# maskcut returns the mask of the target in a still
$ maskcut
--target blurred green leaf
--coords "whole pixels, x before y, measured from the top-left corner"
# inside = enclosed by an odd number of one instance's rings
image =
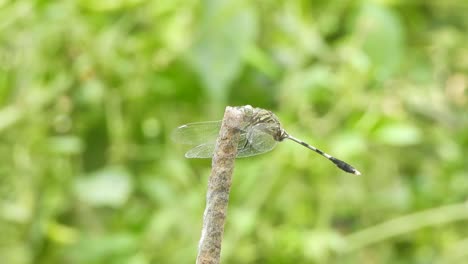
[[[394,124],[389,124],[385,125],[378,129],[375,133],[376,139],[383,143],[389,144],[391,145],[402,146],[416,144],[420,142],[422,136],[420,130],[416,127],[412,125],[403,123],[396,123]]]
[[[101,206],[120,207],[127,201],[133,187],[130,174],[123,169],[119,168],[107,168],[89,175],[84,175],[77,179],[75,183],[75,192],[79,199],[94,206]]]
[[[106,0],[96,1],[84,0],[80,0],[80,4],[85,7],[91,10],[98,11],[111,11],[130,7],[134,6],[145,1],[141,0]]]
[[[303,240],[304,238],[304,252],[306,257],[316,261],[320,262],[325,260],[327,256],[334,252],[338,252],[345,247],[346,242],[344,238],[335,232],[331,230],[315,230],[305,234]]]
[[[244,55],[253,44],[257,29],[257,25],[255,12],[243,1],[221,0],[205,0],[201,13],[201,18],[199,22],[198,37],[193,46],[188,58],[194,69],[198,74],[208,93],[218,100],[225,101],[228,92],[227,89],[233,80],[238,75],[243,63]]]
[[[84,263],[121,263],[122,260],[132,257],[138,246],[138,241],[136,236],[130,233],[117,233],[115,234],[110,234],[106,236],[91,235],[83,237],[79,243],[74,247],[72,249],[73,254]]]
[[[275,77],[279,74],[279,70],[270,57],[262,50],[260,48],[255,46],[251,46],[247,51],[245,57],[246,61],[247,61],[257,69],[270,77]]]
[[[359,10],[353,28],[357,33],[358,42],[363,42],[363,47],[369,58],[375,70],[377,78],[381,80],[387,79],[397,72],[400,65],[401,59],[404,55],[403,43],[404,45],[403,30],[399,16],[388,8],[386,6],[365,2]]]
[[[13,106],[11,106],[0,109],[0,132],[4,129],[5,129],[17,122],[21,118],[23,114],[21,110]]]
[[[1,7],[10,1],[8,0],[0,0],[0,7]]]
[[[337,137],[333,139],[332,147],[333,153],[335,153],[341,157],[344,157],[366,152],[365,149],[366,145],[366,141],[362,135],[355,133],[346,131],[342,133]]]
[[[78,239],[78,233],[76,229],[57,223],[49,223],[48,227],[47,228],[48,237],[52,240],[57,243],[64,244],[68,244],[75,243]]]
[[[49,147],[52,151],[57,153],[60,154],[77,154],[81,152],[83,148],[83,146],[82,142],[80,138],[75,136],[56,136],[58,137],[53,137],[49,139]]]
[[[6,263],[17,264],[22,264],[31,263],[32,261],[33,256],[31,256],[31,251],[26,247],[22,245],[18,244],[19,245],[14,245],[4,246],[0,247],[0,256],[2,256],[2,262]]]

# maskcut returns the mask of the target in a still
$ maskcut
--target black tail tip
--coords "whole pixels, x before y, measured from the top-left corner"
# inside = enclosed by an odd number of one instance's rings
[[[332,158],[329,159],[339,168],[345,171],[346,172],[351,173],[357,175],[361,175],[361,173],[356,169],[347,163],[338,159],[332,157]]]

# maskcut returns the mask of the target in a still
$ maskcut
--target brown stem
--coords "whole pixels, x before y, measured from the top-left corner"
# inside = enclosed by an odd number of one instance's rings
[[[223,121],[217,141],[213,157],[211,174],[208,182],[207,199],[203,222],[203,227],[199,244],[198,254],[196,264],[216,264],[220,263],[221,244],[224,230],[224,225],[226,217],[232,176],[239,138],[239,131],[237,128],[241,125],[243,114],[241,108],[235,107],[227,107],[224,116]]]

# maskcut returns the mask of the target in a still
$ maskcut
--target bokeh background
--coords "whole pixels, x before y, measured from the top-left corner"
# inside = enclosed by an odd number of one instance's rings
[[[271,153],[237,161],[234,175],[222,252],[223,263],[468,263],[468,5],[467,1],[341,0],[322,1],[284,0],[235,1],[231,0],[113,0],[91,1],[0,0],[0,263],[5,264],[45,263],[195,263],[211,160],[190,160],[183,157],[188,147],[170,141],[171,131],[179,125],[191,122],[221,119],[226,105],[251,105],[273,110],[290,133],[352,164],[364,174],[359,177],[344,173],[323,158],[293,142],[280,143]]]

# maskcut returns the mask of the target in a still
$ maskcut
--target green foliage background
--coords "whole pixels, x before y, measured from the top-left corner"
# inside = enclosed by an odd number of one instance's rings
[[[359,177],[345,174],[323,158],[292,142],[281,143],[271,153],[237,161],[222,252],[223,263],[468,263],[468,113],[468,5],[465,1],[341,0],[324,1],[278,0],[241,1],[227,0],[122,0],[90,1],[0,0],[0,261],[6,264],[39,263],[194,263],[200,234],[210,160],[187,160],[182,155],[187,148],[170,141],[170,132],[179,125],[190,122],[221,119],[226,105],[251,105],[273,110],[290,133],[354,165],[364,174]]]

